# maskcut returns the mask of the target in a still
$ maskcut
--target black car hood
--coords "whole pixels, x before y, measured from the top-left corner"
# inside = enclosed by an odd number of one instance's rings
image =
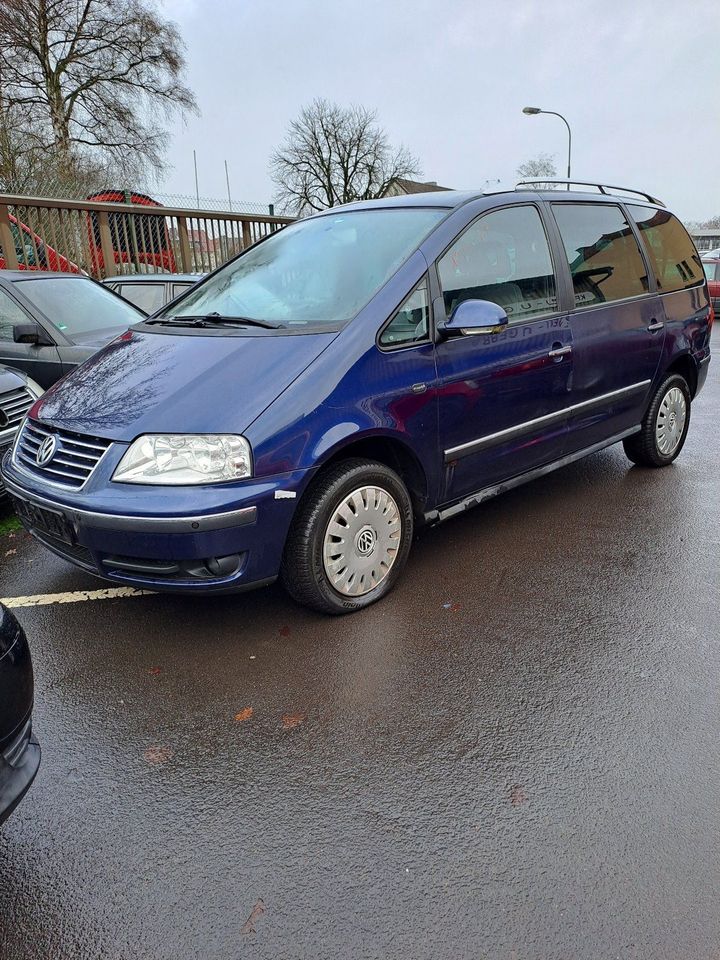
[[[103,347],[125,332],[128,327],[122,326],[118,327],[107,328],[100,330],[94,330],[73,334],[71,338],[74,345],[96,349]]]
[[[15,390],[24,386],[26,382],[25,376],[19,372],[0,364],[0,394]]]

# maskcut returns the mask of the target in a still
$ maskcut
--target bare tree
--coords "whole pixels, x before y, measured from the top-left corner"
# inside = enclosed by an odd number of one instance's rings
[[[196,111],[194,95],[182,82],[185,64],[183,43],[176,25],[159,17],[151,0],[0,0],[0,47],[4,55],[0,70],[0,91],[4,116],[13,118],[14,139],[19,144],[39,144],[64,177],[75,173],[79,163],[120,164],[126,170],[149,165],[157,171],[162,169],[166,133],[162,123],[175,113]]]
[[[270,166],[272,178],[279,188],[278,201],[289,209],[300,214],[313,212],[344,203],[382,196],[394,179],[411,177],[419,173],[418,162],[404,147],[392,148],[386,134],[378,124],[376,112],[358,106],[342,107],[323,99],[317,99],[302,109],[299,117],[290,124],[284,143],[271,157]]]
[[[704,221],[697,221],[685,222],[689,229],[720,229],[720,215],[709,218]]]
[[[521,164],[517,169],[517,175],[522,180],[529,180],[536,181],[539,189],[552,189],[557,185],[544,182],[544,178],[551,179],[557,177],[557,172],[554,157],[546,153],[541,153],[536,157],[531,159]]]

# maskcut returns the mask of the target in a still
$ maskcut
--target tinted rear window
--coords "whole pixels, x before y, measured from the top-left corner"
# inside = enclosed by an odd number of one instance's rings
[[[692,241],[682,224],[668,210],[660,210],[631,205],[628,209],[640,230],[657,280],[658,292],[665,293],[689,288],[703,283],[704,275],[701,259]]]
[[[703,261],[703,266],[706,278],[710,281],[714,281],[716,279],[717,271],[717,264],[714,262]]]
[[[649,291],[646,266],[631,228],[619,206],[599,203],[555,203],[552,208],[559,227],[572,277],[576,309],[641,295]]]

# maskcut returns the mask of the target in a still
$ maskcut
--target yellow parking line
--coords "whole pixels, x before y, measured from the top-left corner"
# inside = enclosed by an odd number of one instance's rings
[[[127,587],[129,588],[115,588],[86,591],[78,591],[62,593],[0,598],[0,602],[8,607],[23,607],[110,599],[148,595],[152,595],[152,591],[145,591]]]

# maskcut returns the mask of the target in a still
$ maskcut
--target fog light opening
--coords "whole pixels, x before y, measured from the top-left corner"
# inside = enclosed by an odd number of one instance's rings
[[[213,557],[206,560],[205,565],[209,573],[214,577],[218,578],[231,576],[239,571],[241,564],[241,555],[237,554],[233,554],[225,557]]]

